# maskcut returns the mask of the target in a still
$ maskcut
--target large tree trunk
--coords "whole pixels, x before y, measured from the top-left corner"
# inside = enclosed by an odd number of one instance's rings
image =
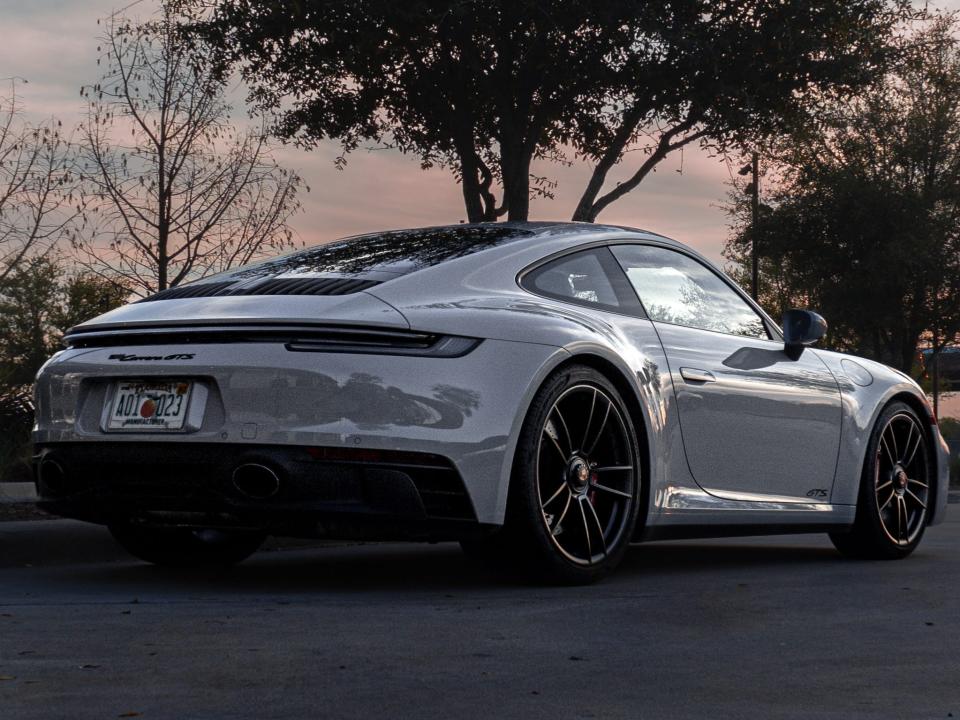
[[[501,169],[505,204],[507,208],[507,220],[512,221],[527,221],[529,216],[530,192],[530,168],[531,156],[524,152],[522,141],[514,139],[508,142],[501,142]]]
[[[480,223],[486,218],[481,198],[479,174],[479,168],[473,147],[465,148],[458,142],[458,152],[461,169],[461,186],[468,223]]]
[[[606,178],[606,170],[598,166],[593,171],[589,182],[580,199],[571,219],[577,222],[595,222],[598,213],[594,207],[594,203],[602,188]]]
[[[509,189],[505,188],[505,195],[508,206],[508,210],[507,217],[508,221],[527,221],[529,216],[529,179],[525,182],[515,182]]]
[[[900,367],[898,369],[909,375],[911,374],[916,358],[919,338],[919,334],[911,338],[905,338],[901,348],[899,362]]]

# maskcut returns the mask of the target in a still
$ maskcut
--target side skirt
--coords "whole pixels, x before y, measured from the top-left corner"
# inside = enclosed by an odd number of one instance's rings
[[[634,542],[669,540],[715,538],[823,533],[832,532],[843,532],[850,529],[851,525],[845,524],[823,523],[825,524],[793,524],[719,525],[665,525],[646,528],[641,537],[635,538]]]

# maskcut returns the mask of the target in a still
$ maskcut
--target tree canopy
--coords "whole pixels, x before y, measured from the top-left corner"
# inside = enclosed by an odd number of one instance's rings
[[[813,104],[864,85],[888,61],[888,38],[909,4],[901,0],[777,0],[647,2],[643,0],[460,0],[456,2],[371,0],[276,2],[272,0],[221,0],[205,13],[206,0],[178,0],[190,33],[212,43],[225,68],[239,67],[256,103],[279,114],[275,132],[309,147],[329,137],[340,141],[346,154],[366,142],[385,144],[419,157],[422,164],[449,167],[461,184],[467,217],[472,221],[528,218],[530,194],[551,194],[551,178],[530,174],[534,160],[566,160],[571,154],[590,163],[594,170],[573,217],[592,222],[604,208],[637,186],[668,154],[693,142],[708,142],[720,148],[792,125]],[[610,188],[612,170],[633,150],[644,153],[644,163],[626,180]]]
[[[818,308],[832,324],[828,339],[833,347],[873,357],[909,373],[922,338],[937,346],[954,341],[960,331],[960,44],[955,16],[933,18],[903,42],[899,64],[852,102],[832,104],[824,109],[818,125],[807,132],[787,136],[770,148],[774,168],[758,229],[751,226],[748,209],[741,200],[733,204],[737,227],[725,253],[744,272],[751,243],[756,236],[761,260],[761,300],[773,313],[795,306]]]
[[[0,281],[0,395],[10,388],[29,385],[42,364],[61,347],[62,334],[72,326],[119,306],[129,297],[129,292],[117,284],[91,275],[67,275],[60,264],[46,256],[36,256],[18,263]]]

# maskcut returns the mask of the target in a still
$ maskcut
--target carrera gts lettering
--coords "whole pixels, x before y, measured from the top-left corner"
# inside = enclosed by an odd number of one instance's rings
[[[117,360],[122,362],[135,361],[160,361],[183,360],[193,359],[196,355],[192,353],[179,353],[163,356],[141,356],[130,354],[111,354],[108,359],[113,360]]]

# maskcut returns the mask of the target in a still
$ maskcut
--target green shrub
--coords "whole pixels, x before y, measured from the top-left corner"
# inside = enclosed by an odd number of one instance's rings
[[[20,387],[8,390],[0,395],[0,482],[25,482],[31,480],[31,432],[33,421],[33,410],[29,388]]]
[[[948,441],[960,441],[960,420],[953,418],[940,418],[938,423],[942,436]]]

